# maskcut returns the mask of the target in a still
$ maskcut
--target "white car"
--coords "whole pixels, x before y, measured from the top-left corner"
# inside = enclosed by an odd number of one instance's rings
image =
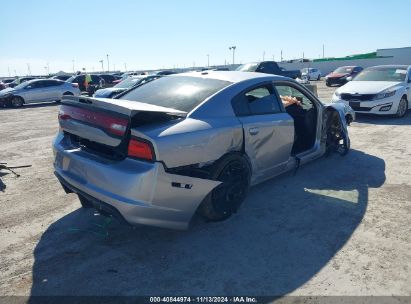
[[[397,117],[403,117],[411,105],[411,66],[403,65],[383,65],[381,66],[376,66],[365,69],[352,80],[343,86],[336,90],[332,98],[332,102],[339,102],[347,104],[351,106],[356,113],[366,113],[382,115],[394,115]]]
[[[321,72],[319,69],[313,68],[305,68],[301,70],[302,79],[303,78],[305,78],[309,80],[320,80],[321,78]]]

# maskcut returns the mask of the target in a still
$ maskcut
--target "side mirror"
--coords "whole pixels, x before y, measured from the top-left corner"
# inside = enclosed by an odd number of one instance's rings
[[[352,81],[353,77],[351,76],[350,76],[345,79],[348,81]]]

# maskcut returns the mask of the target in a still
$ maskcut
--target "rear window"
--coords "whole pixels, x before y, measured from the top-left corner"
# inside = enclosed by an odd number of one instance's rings
[[[122,96],[119,98],[122,99],[136,101],[179,110],[189,112],[211,95],[231,84],[231,82],[213,79],[185,76],[170,76],[161,78],[138,87]]]

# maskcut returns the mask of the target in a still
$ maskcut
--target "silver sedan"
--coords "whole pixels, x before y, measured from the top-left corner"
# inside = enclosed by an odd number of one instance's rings
[[[352,109],[342,104],[323,105],[307,88],[288,78],[258,73],[209,71],[173,75],[155,80],[124,93],[115,99],[91,98],[64,98],[59,113],[60,130],[53,144],[55,156],[54,166],[56,175],[66,192],[76,192],[83,207],[92,207],[130,224],[141,224],[186,230],[196,210],[208,220],[215,221],[226,219],[238,209],[245,198],[249,187],[290,170],[295,170],[301,165],[334,151],[343,155],[347,153],[350,145],[346,123],[354,119]]]
[[[25,104],[55,101],[60,101],[62,97],[67,95],[76,96],[80,96],[80,91],[77,84],[69,83],[54,79],[37,79],[35,80],[27,81],[13,88],[8,88],[0,91],[0,105],[6,106],[19,107]]]

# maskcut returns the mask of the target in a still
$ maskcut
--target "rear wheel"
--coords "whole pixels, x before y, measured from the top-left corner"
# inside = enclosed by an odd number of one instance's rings
[[[18,96],[14,96],[13,98],[12,96],[11,103],[10,101],[12,107],[16,108],[21,107],[24,103],[24,102],[23,98],[22,98]]]
[[[404,95],[400,101],[398,107],[397,112],[395,116],[398,118],[400,118],[404,117],[408,109],[408,102]]]
[[[201,215],[208,220],[213,221],[221,221],[226,219],[235,213],[247,195],[250,183],[251,173],[250,167],[245,157],[239,154],[231,154],[221,159],[212,170],[211,177],[215,180],[223,182],[213,190],[203,201],[199,209]]]

